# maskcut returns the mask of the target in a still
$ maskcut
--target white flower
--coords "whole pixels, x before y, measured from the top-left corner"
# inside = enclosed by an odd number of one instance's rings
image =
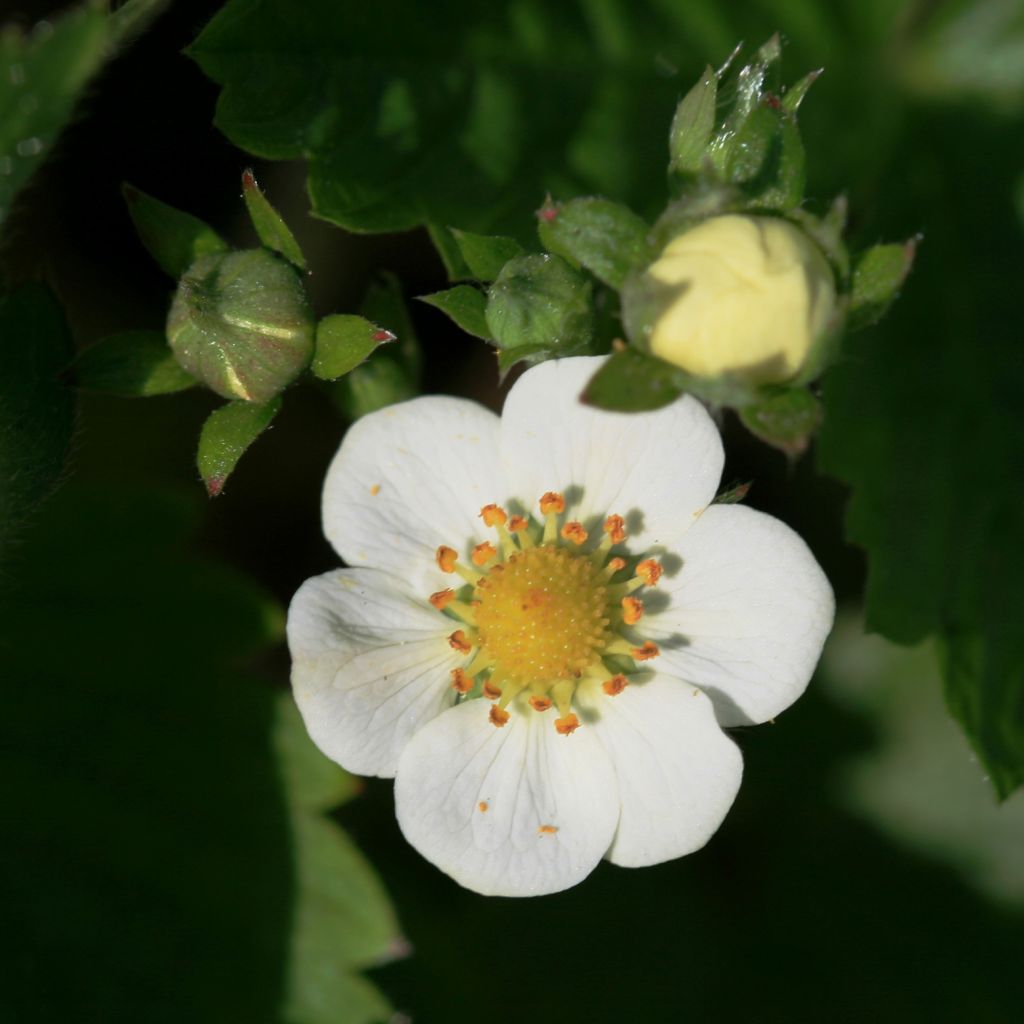
[[[531,895],[563,890],[584,878],[603,856],[624,867],[655,864],[700,849],[718,827],[736,795],[742,772],[741,752],[721,728],[766,721],[794,702],[807,685],[832,622],[834,602],[828,582],[803,541],[777,519],[738,505],[713,505],[724,455],[715,426],[701,405],[688,396],[652,414],[612,414],[583,406],[576,400],[600,360],[577,358],[546,362],[526,372],[511,390],[501,418],[472,402],[448,397],[422,397],[362,418],[349,431],[327,475],[323,500],[324,531],[349,567],[311,579],[296,593],[287,620],[295,697],[313,740],[349,771],[396,778],[396,809],[402,832],[420,852],[463,885],[486,894]]]

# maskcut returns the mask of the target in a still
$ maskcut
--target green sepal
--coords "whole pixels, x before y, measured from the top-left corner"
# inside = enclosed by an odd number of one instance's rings
[[[262,245],[277,252],[299,269],[305,270],[307,266],[305,258],[294,236],[279,213],[274,208],[260,189],[250,168],[242,174],[243,197],[253,226]]]
[[[881,244],[868,249],[857,258],[853,271],[848,321],[849,329],[854,330],[874,324],[884,315],[898,294],[913,264],[919,239],[915,238],[903,243]]]
[[[395,343],[378,346],[367,361],[329,386],[330,394],[339,411],[350,421],[390,405],[416,397],[419,392],[419,380],[422,367],[422,355],[416,333],[403,298],[398,280],[392,273],[384,273],[371,286],[361,306],[361,314],[373,323],[389,323],[397,336]]]
[[[493,337],[488,326],[485,313],[487,302],[486,294],[472,285],[462,284],[443,291],[420,297],[420,300],[442,311],[464,331],[485,341],[492,342]]]
[[[177,363],[162,331],[134,330],[107,336],[80,353],[69,369],[73,380],[79,389],[126,397],[148,397],[178,392],[196,386],[198,382]]]
[[[459,248],[451,229],[435,223],[427,223],[427,232],[434,246],[444,265],[448,280],[455,281],[468,279],[473,276]]]
[[[824,68],[819,68],[806,74],[803,79],[786,89],[781,99],[781,110],[787,115],[795,115],[811,87],[823,73]]]
[[[359,315],[336,314],[328,316],[321,320],[316,327],[314,354],[311,369],[314,375],[323,380],[333,381],[349,373],[366,361],[379,345],[395,341],[397,336]]]
[[[490,282],[496,279],[507,262],[524,254],[524,249],[515,239],[503,236],[488,236],[458,230],[453,228],[451,234],[457,245],[462,258],[472,277],[483,282]]]
[[[649,226],[645,221],[623,205],[599,197],[576,198],[560,205],[547,202],[538,213],[538,232],[541,243],[548,251],[569,261],[583,266],[611,288],[619,289],[632,271],[650,262],[655,254],[648,241]]]
[[[711,504],[734,504],[742,502],[746,497],[752,485],[752,481],[745,481],[731,486],[717,494]]]
[[[517,357],[534,363],[545,358],[582,354],[589,351],[594,336],[594,320],[591,280],[556,255],[532,254],[509,261],[489,290],[485,314],[487,325],[497,347],[518,353]]]
[[[263,404],[241,401],[231,402],[216,409],[207,419],[201,431],[197,455],[197,465],[210,498],[220,494],[227,479],[246,450],[270,424],[280,409],[282,400],[279,396]]]
[[[757,403],[745,406],[739,410],[740,419],[753,434],[767,443],[791,456],[802,454],[806,449],[811,438],[822,422],[823,410],[820,401],[804,388],[791,388],[763,398]]]
[[[589,380],[581,397],[583,403],[610,411],[637,412],[653,410],[666,406],[678,398],[684,391],[679,370],[664,361],[645,354],[634,348],[627,348],[612,354]]]
[[[178,279],[199,257],[227,251],[229,246],[211,227],[192,215],[177,209],[125,183],[121,189],[132,220],[142,244],[166,273]]]
[[[690,90],[677,107],[670,129],[669,142],[670,161],[669,170],[670,175],[691,175],[699,172],[703,163],[705,151],[714,130],[718,79],[712,68],[708,65],[700,79]]]

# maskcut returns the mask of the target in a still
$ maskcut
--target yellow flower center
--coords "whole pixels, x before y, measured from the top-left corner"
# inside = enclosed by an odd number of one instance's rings
[[[521,515],[510,516],[496,504],[480,510],[484,524],[497,530],[497,545],[486,540],[472,548],[471,566],[460,563],[454,548],[440,546],[435,557],[441,571],[460,576],[465,582],[461,594],[454,589],[439,590],[428,599],[438,611],[456,618],[463,625],[448,636],[450,646],[468,659],[450,673],[457,700],[483,698],[494,701],[489,720],[499,728],[509,720],[508,705],[525,690],[530,695],[522,705],[540,713],[555,710],[555,728],[560,734],[571,735],[581,724],[571,707],[577,686],[586,680],[613,698],[629,684],[622,663],[646,661],[658,655],[658,647],[649,640],[638,643],[619,631],[636,625],[643,617],[643,602],[633,592],[657,584],[662,568],[653,558],[640,561],[629,578],[622,579],[628,562],[611,551],[627,537],[623,517],[611,514],[604,522],[602,539],[594,545],[580,521],[559,523],[566,509],[563,495],[549,491],[540,500],[541,524]]]
[[[507,561],[495,565],[476,586],[474,608],[480,648],[485,658],[493,663],[495,672],[521,684],[552,683],[562,679],[577,678],[598,660],[610,637],[606,607],[608,596],[604,575],[589,557],[578,555],[562,547],[542,546],[511,554]]]

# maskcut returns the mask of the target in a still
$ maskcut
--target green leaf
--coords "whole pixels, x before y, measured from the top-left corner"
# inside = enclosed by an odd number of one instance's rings
[[[860,255],[854,265],[850,303],[847,323],[850,330],[855,330],[875,323],[883,317],[897,296],[913,264],[916,254],[917,240],[912,239],[902,244],[885,244],[874,246]]]
[[[42,22],[31,34],[23,35],[15,25],[0,26],[0,225],[5,220],[16,194],[49,152],[60,132],[70,119],[76,101],[85,85],[101,66],[110,53],[110,41],[106,16],[97,5],[91,4],[67,13],[51,22]]]
[[[61,308],[49,290],[40,285],[28,285],[12,293],[0,296],[0,554],[13,528],[56,487],[68,453],[74,421],[74,394],[58,377],[72,356],[72,344]]]
[[[484,282],[491,282],[499,275],[504,265],[510,260],[524,254],[522,246],[514,239],[501,236],[489,236],[451,229],[451,233],[458,246],[461,256],[473,277]]]
[[[805,451],[811,438],[822,422],[823,414],[820,402],[808,391],[802,388],[793,388],[764,398],[755,404],[747,405],[739,410],[740,419],[748,429],[758,437],[789,455],[799,455]]]
[[[489,291],[486,309],[487,326],[499,349],[518,352],[533,363],[542,351],[549,357],[579,354],[588,351],[593,335],[592,285],[586,277],[558,256],[534,254],[518,258],[507,263]]]
[[[243,454],[272,421],[280,408],[282,400],[279,396],[263,404],[241,401],[231,402],[215,410],[205,422],[200,435],[197,457],[197,466],[210,496],[214,497],[220,494],[227,479]]]
[[[581,398],[587,404],[612,411],[639,412],[657,409],[669,404],[683,393],[678,371],[663,361],[644,354],[633,348],[627,348],[612,355],[599,369],[589,381]]]
[[[122,487],[109,480],[91,489],[72,483],[45,506],[18,548],[0,602],[0,617],[19,642],[0,644],[0,688],[8,713],[0,724],[0,771],[3,805],[0,869],[12,883],[4,892],[5,922],[27,940],[7,954],[10,974],[0,999],[3,1015],[13,1020],[173,1021],[320,1024],[376,1024],[391,1016],[384,1000],[356,971],[392,958],[402,948],[397,924],[374,873],[325,810],[355,795],[353,781],[313,749],[294,711],[273,681],[242,667],[283,641],[284,610],[249,579],[197,550],[200,504],[176,488]],[[54,609],[66,610],[55,642]]]
[[[562,204],[547,204],[538,212],[538,231],[541,242],[548,251],[587,268],[601,281],[618,290],[630,273],[650,262],[656,254],[647,241],[649,226],[628,208],[604,198],[590,197],[574,199]]]
[[[326,814],[356,794],[356,781],[321,754],[311,742],[290,694],[277,696],[273,744],[282,773],[295,854],[296,894],[283,1019],[290,1024],[335,1024],[342,1006],[346,1024],[375,1024],[390,1017],[390,1007],[378,991],[356,973],[359,969],[380,965],[405,950],[397,922],[378,877],[350,839]]]
[[[312,368],[313,374],[324,380],[334,380],[349,373],[369,358],[379,345],[394,341],[396,336],[389,331],[381,329],[363,317],[354,315],[332,315],[320,320],[316,330],[316,345]]]
[[[279,253],[301,270],[306,270],[306,260],[294,236],[280,215],[269,202],[259,187],[251,170],[246,170],[242,175],[243,196],[254,228],[261,243],[266,247]]]
[[[669,142],[670,159],[669,172],[676,174],[696,174],[701,168],[706,148],[711,138],[715,122],[717,91],[717,76],[709,65],[700,79],[691,89],[677,107],[670,129]]]
[[[425,302],[439,309],[447,315],[463,330],[470,334],[487,341],[493,340],[485,315],[487,300],[486,295],[477,288],[470,285],[457,285],[450,289],[421,297],[421,301]]]
[[[309,192],[316,215],[356,231],[398,231],[426,223],[444,247],[442,224],[484,234],[507,234],[528,242],[528,217],[546,192],[611,194],[644,213],[653,213],[659,198],[650,185],[664,175],[664,149],[650,125],[669,122],[679,95],[676,80],[661,73],[651,55],[666,47],[684,53],[685,40],[673,12],[651,10],[631,21],[632,47],[610,49],[590,5],[485,5],[468,9],[461,3],[413,4],[384,0],[358,12],[333,0],[310,0],[298,6],[289,0],[228,0],[187,51],[221,87],[215,123],[238,146],[264,159],[308,159]],[[456,262],[454,244],[441,250],[450,269]]]
[[[131,217],[141,242],[165,272],[175,278],[181,277],[199,257],[228,250],[228,246],[213,229],[197,218],[150,196],[128,184],[124,184],[122,190]]]
[[[162,332],[138,330],[108,336],[81,352],[71,367],[76,385],[82,389],[127,397],[145,397],[173,393],[193,387],[197,382],[178,365]]]
[[[968,205],[946,224],[934,218],[932,257],[916,266],[914,284],[879,327],[850,338],[824,380],[825,421],[818,441],[821,467],[851,486],[846,535],[868,552],[867,626],[900,643],[914,643],[933,633],[939,638],[948,707],[965,731],[998,795],[1004,798],[1024,781],[1024,590],[1024,472],[1024,420],[1020,398],[1024,391],[1024,362],[1020,359],[1019,300],[1005,276],[1019,246],[1019,231],[990,205],[986,189],[964,200]],[[939,132],[927,141],[934,164],[962,172],[959,142]],[[899,246],[888,249],[891,283],[905,264]]]

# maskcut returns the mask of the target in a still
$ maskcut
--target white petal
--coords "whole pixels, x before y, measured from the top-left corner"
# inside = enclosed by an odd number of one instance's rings
[[[501,427],[501,455],[505,473],[515,493],[537,514],[536,501],[550,489],[565,492],[571,517],[579,519],[591,530],[595,518],[614,513],[626,517],[630,532],[629,547],[633,552],[674,543],[715,495],[723,465],[723,449],[717,429],[702,405],[688,395],[658,411],[630,414],[607,412],[580,404],[579,395],[603,359],[580,357],[548,361],[528,370],[512,388],[505,403]]]
[[[426,596],[452,581],[438,570],[433,557],[439,544],[447,544],[466,556],[472,539],[483,540],[488,532],[479,518],[479,510],[486,504],[505,501],[509,497],[498,466],[498,418],[480,405],[461,399],[429,396],[398,404],[365,416],[351,426],[328,471],[323,494],[323,522],[326,535],[342,558],[351,565],[381,567],[410,582],[411,589]]]
[[[394,776],[400,754],[413,732],[454,704],[449,671],[464,660],[446,641],[457,624],[408,594],[385,573],[373,569],[338,570],[306,581],[293,598],[288,615],[287,631],[292,660],[292,683],[295,699],[312,739],[324,753],[350,771],[366,775]]]
[[[713,699],[720,723],[727,726],[765,722],[786,708],[803,693],[812,675],[834,618],[834,597],[826,577],[803,540],[779,519],[739,505],[712,505],[680,542],[676,550],[682,561],[681,570],[663,577],[658,587],[668,599],[666,607],[644,618],[641,631],[661,646],[658,671],[698,685]],[[653,609],[664,598],[660,594],[649,599]]]
[[[597,734],[615,766],[621,803],[620,822],[607,859],[623,867],[638,867],[659,863],[695,851],[704,845],[719,826],[735,798],[742,776],[742,757],[736,745],[719,729],[711,702],[700,690],[674,679],[654,674],[644,682],[631,682],[621,694],[609,698],[598,688],[577,691],[585,728]]]
[[[462,885],[486,895],[527,896],[560,891],[581,881],[597,864],[610,844],[619,815],[615,777],[605,752],[590,731],[582,728],[567,737],[558,734],[553,725],[555,711],[538,713],[528,708],[513,709],[508,723],[498,729],[488,721],[490,702],[479,698],[456,706],[419,731],[401,756],[396,782],[396,811],[405,837],[427,858]]]

